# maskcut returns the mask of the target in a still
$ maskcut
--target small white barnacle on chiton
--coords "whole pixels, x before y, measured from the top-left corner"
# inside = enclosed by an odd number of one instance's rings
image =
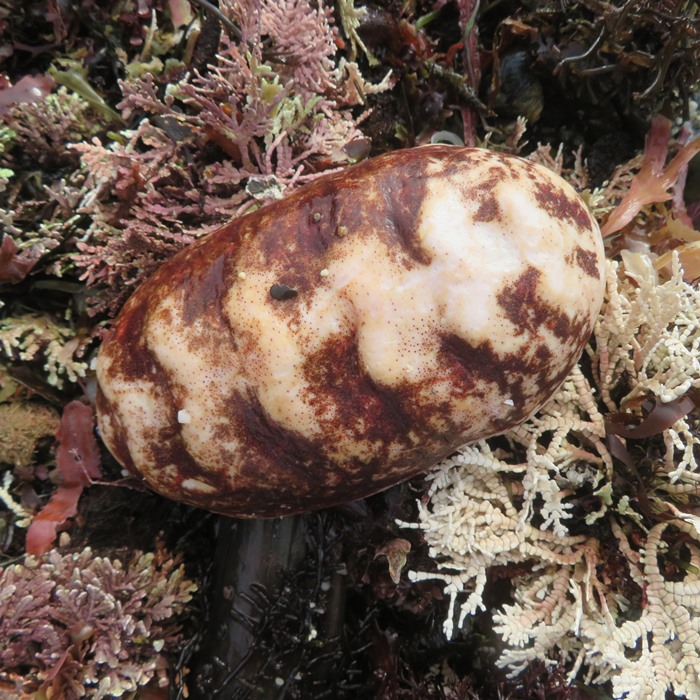
[[[283,199],[229,223],[165,263],[126,303],[99,352],[97,413],[103,439],[118,461],[163,495],[237,517],[270,517],[316,509],[367,496],[426,470],[464,444],[508,430],[529,417],[547,401],[575,364],[590,334],[604,295],[604,249],[598,226],[573,189],[556,174],[525,160],[484,150],[435,145],[390,153],[316,180]]]

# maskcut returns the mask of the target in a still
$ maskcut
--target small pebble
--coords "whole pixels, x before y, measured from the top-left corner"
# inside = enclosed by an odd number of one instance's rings
[[[286,285],[282,284],[273,284],[270,289],[270,294],[274,300],[287,300],[293,298],[299,293],[295,290]]]

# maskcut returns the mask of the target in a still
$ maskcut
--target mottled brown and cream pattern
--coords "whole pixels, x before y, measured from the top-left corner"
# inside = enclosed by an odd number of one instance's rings
[[[98,415],[102,437],[119,462],[165,496],[234,516],[269,517],[320,508],[370,495],[428,468],[462,444],[505,431],[532,415],[549,397],[572,368],[588,338],[603,296],[603,245],[597,225],[572,188],[550,171],[521,159],[484,150],[435,145],[391,153],[314,181],[285,199],[233,221],[164,264],[127,302],[98,354]]]

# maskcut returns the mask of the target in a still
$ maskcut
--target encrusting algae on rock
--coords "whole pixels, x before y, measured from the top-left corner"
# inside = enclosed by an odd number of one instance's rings
[[[602,300],[604,283],[603,246],[597,224],[572,188],[549,170],[524,160],[480,149],[430,146],[391,153],[314,181],[285,199],[234,221],[167,262],[127,301],[98,357],[98,416],[102,437],[118,460],[163,495],[233,516],[268,517],[316,509],[364,497],[423,471],[464,444],[512,429],[543,405],[566,377],[588,339]]]

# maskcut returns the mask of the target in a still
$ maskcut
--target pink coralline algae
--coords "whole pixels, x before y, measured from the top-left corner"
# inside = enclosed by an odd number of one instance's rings
[[[53,550],[41,558],[27,557],[23,562],[0,569],[0,638],[4,639],[0,653],[0,681],[15,688],[15,697],[36,697],[36,691],[43,691],[43,696],[73,700],[80,697],[120,696],[133,691],[163,673],[166,664],[164,655],[176,647],[180,638],[179,620],[196,587],[185,576],[183,568],[164,551],[146,554],[135,552],[126,560],[97,556],[89,548],[79,552],[63,554]]]

